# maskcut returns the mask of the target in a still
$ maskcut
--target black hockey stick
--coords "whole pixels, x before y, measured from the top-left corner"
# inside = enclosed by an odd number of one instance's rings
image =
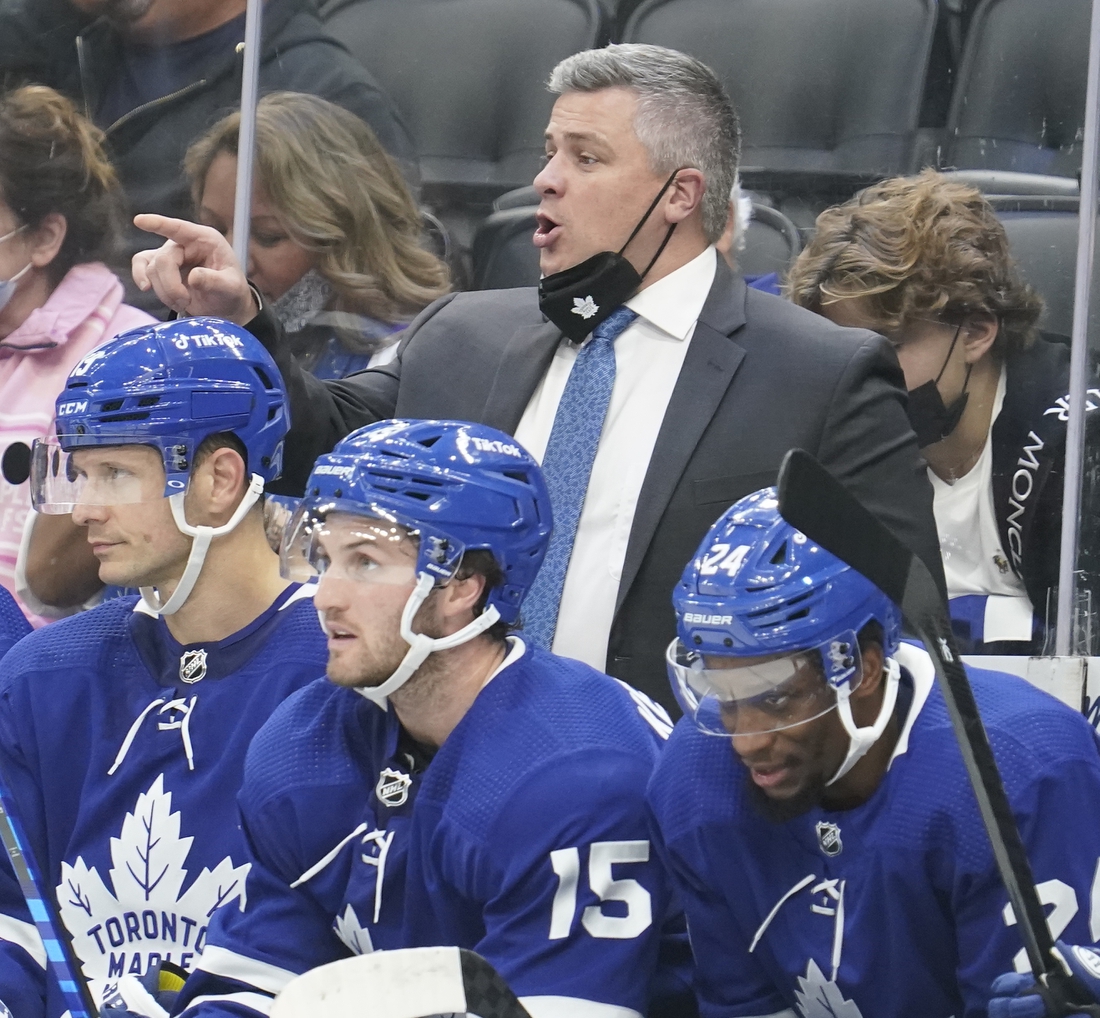
[[[796,448],[787,453],[779,474],[779,511],[786,521],[869,579],[899,606],[908,624],[922,639],[931,658],[995,859],[1013,908],[1036,984],[1051,1017],[1079,1013],[1100,1016],[1100,1006],[1072,1004],[1085,997],[1056,958],[1053,941],[1037,894],[1030,866],[972,691],[956,647],[944,599],[925,563],[896,537],[810,454]]]
[[[57,979],[65,1004],[72,1018],[97,1018],[98,1011],[93,1001],[52,900],[45,888],[21,825],[11,807],[12,798],[5,782],[0,777],[0,839],[9,857],[18,882],[45,950],[47,967]]]
[[[368,1013],[374,1018],[426,1018],[433,1015],[470,1013],[483,1018],[530,1018],[528,1013],[496,970],[477,953],[452,946],[379,951],[320,966],[292,980],[278,995],[271,1010],[271,1018],[357,1018]]]

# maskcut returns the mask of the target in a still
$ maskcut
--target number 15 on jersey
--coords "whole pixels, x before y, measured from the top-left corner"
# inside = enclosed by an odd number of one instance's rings
[[[650,893],[635,879],[614,877],[612,870],[613,865],[648,863],[650,855],[649,840],[594,842],[588,849],[587,884],[602,904],[584,907],[580,917],[581,926],[593,937],[608,939],[633,939],[652,925],[652,903]],[[550,852],[551,867],[558,878],[558,887],[553,900],[549,939],[564,939],[570,935],[577,912],[578,887],[581,877],[580,849],[574,846]],[[603,912],[603,903],[623,903],[615,911],[626,914],[610,915]]]

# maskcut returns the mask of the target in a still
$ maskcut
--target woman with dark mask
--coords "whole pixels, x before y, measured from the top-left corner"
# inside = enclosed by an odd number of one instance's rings
[[[928,169],[918,176],[884,181],[818,216],[814,237],[791,270],[786,291],[793,301],[842,325],[871,329],[885,335],[895,346],[909,392],[909,416],[926,461],[935,494],[934,506],[956,633],[969,653],[1027,653],[1040,652],[1053,611],[1060,543],[1069,347],[1040,338],[1035,327],[1043,306],[1041,298],[1017,275],[1005,232],[992,207],[977,190]]]

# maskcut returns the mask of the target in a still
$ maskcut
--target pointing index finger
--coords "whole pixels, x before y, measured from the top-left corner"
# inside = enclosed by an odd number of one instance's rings
[[[188,221],[152,214],[135,215],[134,223],[139,229],[160,235],[177,245],[182,252],[182,261],[194,265],[203,265],[217,269],[235,267],[237,263],[230,247],[224,237],[213,228]]]
[[[134,217],[134,224],[140,229],[146,232],[154,233],[183,245],[202,239],[205,232],[210,229],[188,221],[154,214],[140,214]]]

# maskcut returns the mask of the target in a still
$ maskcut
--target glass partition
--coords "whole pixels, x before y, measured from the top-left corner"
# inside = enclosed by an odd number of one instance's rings
[[[302,0],[299,14],[335,39],[326,59],[298,65],[281,45],[281,14],[261,27],[262,0],[230,0],[211,24],[190,22],[181,3],[43,0],[28,4],[0,1],[0,84],[7,91],[29,81],[54,86],[105,132],[105,152],[117,168],[129,214],[146,211],[202,220],[226,232],[243,262],[257,251],[251,212],[256,97],[275,90],[316,91],[344,103],[373,127],[380,146],[396,158],[458,288],[527,285],[537,280],[531,180],[538,167],[542,130],[553,101],[543,82],[562,55],[609,41],[651,42],[691,51],[719,72],[740,111],[744,132],[742,184],[755,210],[733,259],[749,277],[780,277],[811,237],[820,211],[889,176],[934,167],[983,190],[1004,225],[1019,269],[1044,298],[1039,341],[1065,353],[1074,334],[1078,220],[1095,182],[1086,157],[1094,117],[1086,117],[1091,0],[941,0],[839,0],[826,4],[727,0]],[[1100,654],[1100,515],[1100,451],[1092,407],[1100,407],[1100,332],[1094,291],[1080,333],[1089,348],[1079,373],[1085,423],[1074,425],[1067,362],[1057,379],[1032,379],[1036,423],[1065,425],[1063,431],[1026,427],[1002,489],[1009,506],[1002,532],[1010,573],[1019,572],[1012,542],[1029,543],[1044,560],[1025,583],[1043,630],[1033,651],[1079,655]],[[211,188],[212,161],[185,157],[190,147],[234,108],[245,111],[224,188]],[[125,286],[126,301],[157,315],[165,311],[129,280],[129,256],[160,239],[125,226],[122,251],[106,259]],[[1048,511],[1066,477],[1060,450],[1069,436],[1068,469],[1081,462],[1065,517],[1076,531],[1064,578],[1058,579],[1059,520]],[[0,509],[24,516],[20,485],[2,481]],[[535,58],[517,59],[521,41],[535,31],[547,43]],[[378,344],[402,323],[378,314]],[[20,477],[18,453],[10,454],[11,477]],[[308,299],[335,301],[321,288]]]

